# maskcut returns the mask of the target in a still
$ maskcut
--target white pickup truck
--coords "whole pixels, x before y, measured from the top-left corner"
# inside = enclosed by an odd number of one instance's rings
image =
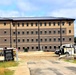
[[[65,44],[61,46],[60,49],[56,50],[55,53],[56,54],[60,55],[65,54],[73,55],[75,53],[75,49],[74,45],[70,44]]]

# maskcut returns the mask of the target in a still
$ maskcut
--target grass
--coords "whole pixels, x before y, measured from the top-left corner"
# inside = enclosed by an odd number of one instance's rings
[[[64,60],[68,62],[76,63],[76,60]]]
[[[5,67],[3,68],[9,67],[13,67],[18,66],[18,62],[12,61],[8,62],[0,62],[0,67]]]
[[[5,68],[12,67],[18,66],[18,62],[12,61],[8,61],[10,62],[0,62],[0,75],[13,75],[14,71],[12,71]]]
[[[10,70],[4,68],[0,68],[0,75],[13,75],[14,71],[10,71]]]

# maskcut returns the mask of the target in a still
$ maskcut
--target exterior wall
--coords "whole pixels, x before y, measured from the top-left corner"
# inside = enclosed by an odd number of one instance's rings
[[[38,50],[38,41],[35,40],[38,39],[38,33],[35,32],[38,32],[38,24],[39,24],[40,32],[40,47],[42,47],[44,51],[45,50],[53,51],[56,49],[54,48],[60,46],[60,40],[58,40],[60,37],[60,31],[59,33],[60,29],[60,25],[58,25],[58,22],[61,22],[59,21],[39,21],[39,23],[37,21],[32,21],[18,22],[14,22],[15,26],[12,24],[12,22],[8,21],[3,21],[1,22],[0,20],[0,47],[6,48],[4,47],[10,47],[10,24],[12,29],[11,35],[12,33],[12,47],[16,47],[16,38],[15,27],[17,24],[17,44],[19,49],[20,46],[20,49],[18,50],[23,51],[24,47],[26,48],[29,47],[29,51],[34,51]],[[61,21],[62,34],[62,44],[74,43],[74,25],[73,21]],[[71,25],[69,25],[69,22],[71,22]],[[22,26],[22,23],[24,23],[24,26]],[[33,26],[31,26],[31,23],[33,23]],[[71,30],[71,33],[69,33],[69,30]],[[29,42],[27,42],[27,39],[29,39]],[[64,26],[62,23],[62,22],[64,22]],[[6,25],[3,24],[6,23]],[[24,34],[21,33],[24,32]],[[29,32],[29,34],[26,33]],[[33,33],[33,34],[31,33],[32,31]],[[71,40],[68,39],[72,38],[71,39]],[[18,25],[19,22],[19,27]],[[27,25],[28,22],[28,27]],[[38,23],[37,25],[35,24]],[[46,22],[46,27],[45,25]],[[41,33],[42,30],[42,35]],[[19,40],[20,38],[20,41],[18,41]],[[23,41],[24,38],[24,43]],[[44,40],[46,39],[47,41]],[[55,41],[53,40],[56,39]],[[55,26],[54,24],[55,22]],[[51,34],[50,32],[51,30]],[[6,42],[5,40],[6,38]],[[33,38],[33,42],[32,40]],[[41,40],[42,38],[42,42]],[[51,42],[50,40],[51,38]]]

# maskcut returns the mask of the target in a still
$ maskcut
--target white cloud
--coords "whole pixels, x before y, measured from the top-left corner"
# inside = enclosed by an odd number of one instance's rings
[[[0,3],[0,5],[8,5],[12,4],[13,0],[1,0]]]
[[[65,5],[71,7],[72,7],[76,6],[76,0],[72,0]]]
[[[28,0],[18,0],[17,4],[17,8],[22,11],[34,11],[39,9],[33,4],[35,3],[33,3]]]
[[[24,14],[17,11],[12,11],[14,10],[10,11],[6,11],[0,10],[0,17],[14,17],[23,16]]]
[[[76,12],[76,8],[70,9],[71,8],[67,9],[63,9],[55,10],[52,12],[47,13],[52,16],[63,17],[71,17],[75,18],[76,17],[76,13],[74,12]]]

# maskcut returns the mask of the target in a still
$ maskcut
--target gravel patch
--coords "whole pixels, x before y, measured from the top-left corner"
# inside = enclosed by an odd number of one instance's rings
[[[46,69],[51,70],[57,75],[64,75],[57,70],[57,69],[52,68],[48,68]]]
[[[72,70],[76,75],[76,67],[65,67],[70,70]]]
[[[34,62],[27,62],[27,64],[37,64]]]
[[[50,62],[55,64],[59,64],[59,62],[53,61],[50,60]]]

